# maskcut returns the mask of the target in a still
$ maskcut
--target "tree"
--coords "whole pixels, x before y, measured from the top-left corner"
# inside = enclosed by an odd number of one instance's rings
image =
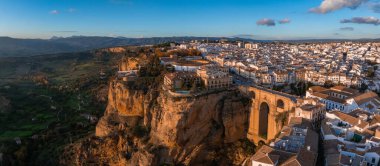
[[[327,80],[326,82],[325,80],[324,87],[326,88],[330,88],[334,86],[333,82],[331,80]]]
[[[370,70],[369,72],[368,70],[367,77],[373,78],[375,76],[375,72],[373,70]]]
[[[364,92],[368,89],[368,85],[367,85],[364,83],[362,83],[360,89],[359,90],[360,92]]]

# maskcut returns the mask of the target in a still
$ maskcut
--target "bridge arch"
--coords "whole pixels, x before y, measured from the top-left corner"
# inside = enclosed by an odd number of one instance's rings
[[[270,109],[268,103],[264,102],[263,101],[260,105],[259,112],[259,133],[258,133],[261,138],[266,139],[267,139],[268,131],[268,123],[269,113]]]
[[[249,125],[248,129],[247,138],[254,142],[256,145],[260,140],[267,144],[270,140],[274,139],[282,127],[282,124],[276,121],[276,114],[286,112],[293,109],[296,105],[298,97],[276,91],[253,85],[247,87],[239,87],[252,99],[249,121]]]

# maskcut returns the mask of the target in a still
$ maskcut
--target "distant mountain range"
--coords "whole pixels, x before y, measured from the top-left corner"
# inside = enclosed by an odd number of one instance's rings
[[[185,42],[193,40],[201,40],[208,39],[205,37],[165,37],[143,38],[135,38],[115,37],[117,38],[109,37],[99,37],[77,36],[62,38],[58,37],[54,37],[50,39],[19,39],[7,37],[0,37],[0,57],[21,56],[31,56],[45,54],[50,54],[72,52],[84,51],[93,49],[111,47],[117,46],[140,45],[147,45],[158,44],[168,42]],[[222,38],[210,37],[209,40],[218,40]]]
[[[142,38],[109,37],[100,37],[76,36],[63,38],[61,37],[54,37],[50,39],[19,39],[7,37],[0,37],[0,57],[12,57],[16,56],[20,57],[25,56],[30,56],[46,54],[51,54],[71,52],[76,52],[83,51],[100,48],[113,47],[117,46],[140,45],[150,45],[163,43],[168,42],[178,42],[178,43],[191,41],[192,40],[219,40],[223,37],[164,37]],[[323,42],[344,41],[348,41],[341,39],[310,39],[308,40],[281,40],[281,42]],[[255,40],[239,36],[234,36],[227,39],[234,40],[257,42],[274,42],[271,40]],[[354,41],[380,41],[380,39],[360,39]]]

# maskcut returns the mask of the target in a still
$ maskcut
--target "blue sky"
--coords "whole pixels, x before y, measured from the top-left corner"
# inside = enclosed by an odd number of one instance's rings
[[[379,0],[0,0],[0,36],[8,36],[20,38],[49,38],[53,36],[71,36],[75,35],[98,36],[150,37],[173,36],[216,36],[220,37],[241,36],[249,36],[255,39],[295,39],[318,38],[380,38],[380,25]],[[283,25],[278,22],[287,19]],[[271,20],[275,25],[269,24]]]

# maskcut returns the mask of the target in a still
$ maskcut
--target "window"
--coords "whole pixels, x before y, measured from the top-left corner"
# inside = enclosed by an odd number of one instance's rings
[[[375,163],[376,160],[373,156],[372,159],[372,163]]]
[[[277,102],[277,107],[284,109],[284,103],[280,98]]]

